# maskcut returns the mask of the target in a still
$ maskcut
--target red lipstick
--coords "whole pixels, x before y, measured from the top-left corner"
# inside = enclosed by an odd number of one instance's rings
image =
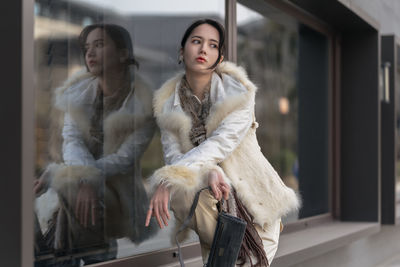
[[[197,57],[196,60],[198,62],[202,63],[206,62],[206,59],[200,56],[201,57]]]

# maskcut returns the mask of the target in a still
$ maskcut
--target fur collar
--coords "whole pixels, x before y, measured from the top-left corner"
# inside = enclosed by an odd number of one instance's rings
[[[81,93],[86,89],[84,85],[90,84],[88,83],[95,78],[92,74],[85,69],[81,69],[75,73],[70,76],[61,86],[55,89],[53,99],[54,106],[58,109],[65,112],[68,110],[71,101],[70,97],[79,98],[78,93]]]
[[[221,75],[221,74],[225,74],[235,79],[245,86],[248,91],[253,94],[257,91],[257,87],[250,81],[246,72],[242,67],[238,66],[232,62],[223,62],[217,67],[216,72]],[[161,114],[164,105],[168,99],[174,92],[176,85],[179,83],[183,76],[183,73],[180,73],[175,76],[163,84],[162,87],[155,92],[153,101],[153,105],[155,116],[157,116]]]
[[[131,85],[132,90],[128,95],[121,108],[108,114],[104,119],[104,153],[109,154],[114,153],[127,137],[137,129],[145,126],[149,123],[153,123],[152,110],[151,104],[152,98],[152,92],[136,74],[134,84]],[[97,86],[97,82],[94,76],[83,69],[74,74],[64,82],[62,86],[56,89],[53,100],[55,108],[64,113],[68,112],[69,115],[73,117],[85,141],[92,139],[90,133],[90,120],[92,113],[92,105],[96,94]]]
[[[223,87],[226,96],[213,104],[206,122],[207,135],[209,135],[217,128],[220,123],[227,115],[241,107],[248,105],[250,101],[254,101],[254,97],[257,90],[256,86],[250,81],[244,69],[231,62],[225,62],[220,64],[215,72],[224,79],[232,79],[239,83],[245,88],[246,92],[242,93],[233,92],[233,89],[228,86]],[[175,97],[175,91],[176,87],[182,78],[183,73],[176,74],[176,76],[164,83],[162,87],[156,91],[153,100],[153,106],[158,125],[163,129],[167,129],[176,134],[179,138],[183,154],[188,151],[193,147],[189,139],[189,132],[192,126],[190,117],[179,107],[174,107],[172,103]]]

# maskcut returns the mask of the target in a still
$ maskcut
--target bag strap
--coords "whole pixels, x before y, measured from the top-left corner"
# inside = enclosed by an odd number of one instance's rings
[[[175,235],[175,239],[178,249],[178,254],[179,260],[181,267],[185,267],[182,256],[181,249],[181,248],[178,241],[178,236],[183,230],[187,228],[193,216],[198,203],[200,194],[203,190],[207,189],[211,190],[211,188],[209,187],[204,187],[197,192],[194,198],[192,205],[190,209],[189,214],[185,219],[183,223],[180,227]]]

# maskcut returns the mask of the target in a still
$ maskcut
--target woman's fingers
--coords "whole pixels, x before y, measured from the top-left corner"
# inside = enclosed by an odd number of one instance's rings
[[[153,210],[155,214],[154,216],[155,216],[160,228],[162,229],[163,227],[160,217],[159,210],[157,205],[156,204]]]
[[[149,225],[152,214],[152,210],[150,208],[147,213],[145,224],[146,227],[150,226]]]
[[[36,194],[40,191],[39,180],[37,179],[35,180],[34,181],[33,185],[34,191],[35,195]]]
[[[229,196],[229,188],[228,190],[225,186],[221,186],[222,196],[225,200],[227,200]]]
[[[221,198],[222,198],[223,196],[226,201],[229,197],[230,189],[229,183],[228,185],[224,180],[222,175],[218,172],[217,175],[219,183],[219,187],[222,193]]]
[[[221,200],[222,198],[227,199],[229,198],[230,188],[229,184],[225,182],[222,174],[215,170],[211,170],[209,174],[209,185],[211,188],[214,196],[217,200]]]
[[[230,188],[229,184],[224,181],[222,177],[221,176],[220,182],[221,186],[226,187],[224,188],[230,189]]]
[[[41,191],[40,185],[37,179],[35,182],[34,180],[34,193],[37,194]]]
[[[168,220],[172,218],[171,217],[169,213],[168,205],[170,197],[169,188],[165,186],[163,188],[164,193],[163,195],[164,197],[163,201],[163,205],[164,211],[168,219]]]
[[[152,216],[156,217],[156,219],[158,223],[160,228],[164,228],[164,225],[168,227],[168,220],[170,219],[170,215],[168,209],[169,195],[169,191],[167,187],[161,184],[160,184],[157,189],[152,198],[150,202],[149,209],[147,213],[145,224],[146,227],[150,224],[150,220]]]
[[[217,185],[218,184],[215,183],[211,184],[211,186],[214,196],[217,200],[220,200],[222,195],[221,191]]]
[[[150,203],[149,209],[147,213],[145,224],[146,227],[148,227],[150,222],[151,217],[153,212],[152,213],[153,209],[153,205],[151,204]]]
[[[158,221],[160,225],[160,228],[164,228],[164,226],[168,226],[169,214],[166,207],[167,207],[167,203],[166,205],[164,201],[159,200],[156,204],[155,206],[157,222]],[[158,215],[159,217],[159,218],[157,217]]]
[[[44,189],[45,185],[45,184],[42,178],[34,180],[34,193],[37,195]]]
[[[163,228],[165,224],[166,227],[167,225],[168,227],[168,221],[167,216],[164,210],[162,202],[161,204],[160,202],[158,206],[159,208],[159,213],[163,223],[164,223]]]
[[[163,201],[162,208],[163,206],[163,211],[165,214],[168,220],[170,219],[170,216],[168,208],[168,204],[169,196],[166,196]],[[165,225],[168,226],[168,224]]]
[[[213,183],[211,184],[210,185],[210,186],[212,190],[212,192],[214,196],[214,198],[218,199],[217,196],[217,188],[215,184]]]
[[[90,185],[86,184],[82,184],[79,189],[77,194],[76,199],[74,210],[75,216],[77,221],[84,227],[89,227],[89,225],[96,225],[96,222],[98,211],[99,200],[97,196],[94,188]]]
[[[229,197],[230,189],[229,185],[226,184],[224,185],[219,184],[219,185],[212,184],[211,187],[214,196],[217,200],[221,200],[222,196],[226,201]]]

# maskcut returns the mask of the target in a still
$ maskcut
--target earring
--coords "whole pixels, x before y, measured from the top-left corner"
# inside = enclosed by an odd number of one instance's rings
[[[183,61],[183,55],[180,55],[179,58],[178,64],[181,64]]]

